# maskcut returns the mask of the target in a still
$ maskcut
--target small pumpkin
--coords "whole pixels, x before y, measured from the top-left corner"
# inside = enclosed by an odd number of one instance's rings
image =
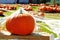
[[[44,17],[45,15],[43,11],[42,10],[39,14],[38,12],[38,16],[40,16]]]
[[[47,12],[52,12],[53,11],[53,7],[47,6]]]
[[[40,9],[40,11],[46,11],[47,10],[46,6],[42,6]]]
[[[3,11],[0,11],[0,15],[3,15]]]
[[[20,14],[17,16],[12,17],[14,18],[8,18],[6,22],[6,26],[7,30],[13,34],[23,35],[27,35],[32,33],[34,29],[35,23],[34,19],[31,15],[27,14]]]
[[[27,11],[32,11],[32,7],[28,5],[26,8],[23,8]]]
[[[3,6],[4,5],[0,4],[0,8],[3,8]]]
[[[4,8],[8,10],[15,10],[16,8],[16,6],[9,5],[5,5]]]

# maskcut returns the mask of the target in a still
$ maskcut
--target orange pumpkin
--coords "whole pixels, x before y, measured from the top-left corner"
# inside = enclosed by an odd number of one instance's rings
[[[40,9],[40,11],[46,11],[47,10],[46,6],[42,6]]]
[[[3,8],[3,6],[4,5],[0,4],[0,8]]]
[[[47,12],[52,12],[53,11],[53,7],[47,6]]]
[[[43,11],[42,10],[39,14],[38,12],[38,16],[40,16],[44,17],[45,15]]]
[[[24,8],[26,11],[32,11],[32,7],[30,6],[28,6]]]
[[[60,8],[58,7],[57,6],[56,12],[60,13]]]
[[[15,10],[16,8],[16,6],[12,5],[14,6],[10,5],[4,5],[4,9],[5,8],[8,10]]]
[[[8,18],[6,22],[6,26],[7,30],[13,34],[25,35],[30,34],[33,32],[35,24],[34,18],[30,15],[28,14],[20,14],[17,16],[12,17],[14,18]]]
[[[0,11],[0,15],[3,15],[3,11]]]

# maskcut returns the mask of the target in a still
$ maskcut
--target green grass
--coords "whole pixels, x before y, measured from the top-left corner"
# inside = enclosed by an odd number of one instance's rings
[[[4,15],[7,16],[11,15],[13,13],[9,12],[4,12]]]
[[[60,13],[45,13],[45,18],[52,19],[60,20]]]
[[[38,11],[38,7],[36,6],[32,6],[33,10],[34,11]]]

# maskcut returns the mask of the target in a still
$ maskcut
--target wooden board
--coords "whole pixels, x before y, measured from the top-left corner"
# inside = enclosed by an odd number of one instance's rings
[[[7,36],[0,33],[0,39],[3,39],[1,40],[6,39],[12,39],[16,40],[14,39],[19,40],[49,40],[49,37],[47,36],[43,36],[38,34],[32,33],[34,34],[24,36],[18,35],[13,35]]]

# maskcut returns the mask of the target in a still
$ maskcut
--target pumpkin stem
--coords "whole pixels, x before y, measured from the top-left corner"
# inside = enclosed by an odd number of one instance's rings
[[[24,14],[22,12],[22,8],[20,11],[20,14]]]

